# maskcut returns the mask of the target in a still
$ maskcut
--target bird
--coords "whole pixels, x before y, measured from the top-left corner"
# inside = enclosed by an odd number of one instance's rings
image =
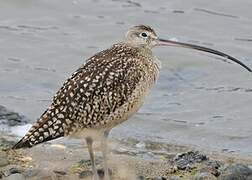
[[[104,170],[104,176],[106,180],[110,179],[107,157],[108,152],[107,143],[108,136],[112,128],[122,123],[138,111],[142,105],[146,96],[148,95],[158,78],[161,67],[161,63],[153,53],[152,48],[160,46],[173,46],[193,49],[218,55],[228,59],[242,66],[250,72],[252,71],[249,67],[233,57],[219,51],[197,45],[159,38],[153,28],[147,25],[138,25],[130,28],[126,33],[124,40],[111,46],[111,47],[98,53],[91,57],[76,70],[63,84],[54,97],[51,104],[32,126],[22,139],[13,146],[12,149],[29,148],[41,143],[65,136],[82,139],[86,141],[87,146],[92,166],[93,180],[99,180],[96,167],[93,146],[93,141],[100,141],[102,149]]]

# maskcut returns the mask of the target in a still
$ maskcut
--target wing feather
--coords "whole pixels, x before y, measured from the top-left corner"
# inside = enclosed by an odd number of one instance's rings
[[[114,112],[125,103],[145,73],[141,66],[146,66],[140,58],[133,56],[136,50],[132,48],[128,48],[122,50],[120,46],[113,46],[112,48],[101,52],[88,59],[87,63],[78,69],[63,85],[54,97],[51,105],[31,128],[27,134],[13,147],[15,149],[25,147],[30,147],[34,145],[73,133],[78,129],[83,128],[83,129],[95,127],[106,124],[104,117]]]

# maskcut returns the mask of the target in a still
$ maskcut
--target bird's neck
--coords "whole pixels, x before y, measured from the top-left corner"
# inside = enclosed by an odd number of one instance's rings
[[[142,46],[138,47],[140,53],[145,56],[150,57],[154,56],[153,55],[152,50],[149,48],[145,46]]]
[[[122,43],[125,44],[127,46],[131,47],[135,49],[144,56],[154,56],[152,55],[152,51],[151,49],[148,45],[144,45],[143,43],[143,45],[135,44],[131,42],[124,42],[126,43]]]
[[[153,53],[151,48],[147,47],[138,47],[139,51],[142,56],[147,57],[147,59],[151,61],[155,64],[156,64],[157,68],[160,69],[161,67],[161,63]]]

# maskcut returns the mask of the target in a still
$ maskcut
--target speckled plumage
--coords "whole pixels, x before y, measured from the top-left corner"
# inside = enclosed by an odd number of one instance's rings
[[[63,136],[74,134],[88,129],[107,130],[124,121],[131,115],[138,110],[143,101],[143,99],[157,78],[159,66],[150,49],[146,49],[142,47],[134,47],[127,43],[120,43],[114,45],[109,49],[103,51],[96,54],[87,60],[86,64],[80,67],[64,84],[54,97],[51,105],[38,120],[24,137],[16,146],[16,148],[23,147],[27,147]]]

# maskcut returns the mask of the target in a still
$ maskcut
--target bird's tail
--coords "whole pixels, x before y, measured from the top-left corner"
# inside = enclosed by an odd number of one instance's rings
[[[23,138],[13,146],[12,149],[28,148],[32,147],[32,146],[29,142],[28,140],[24,140],[24,138]]]
[[[61,123],[63,121],[58,121],[58,118],[54,116],[52,116],[50,111],[48,110],[44,112],[44,113],[38,120],[30,129],[24,137],[17,143],[12,147],[12,149],[27,148],[29,148],[37,144],[48,141],[64,136],[64,133],[62,125],[62,124],[57,123],[59,122]]]

